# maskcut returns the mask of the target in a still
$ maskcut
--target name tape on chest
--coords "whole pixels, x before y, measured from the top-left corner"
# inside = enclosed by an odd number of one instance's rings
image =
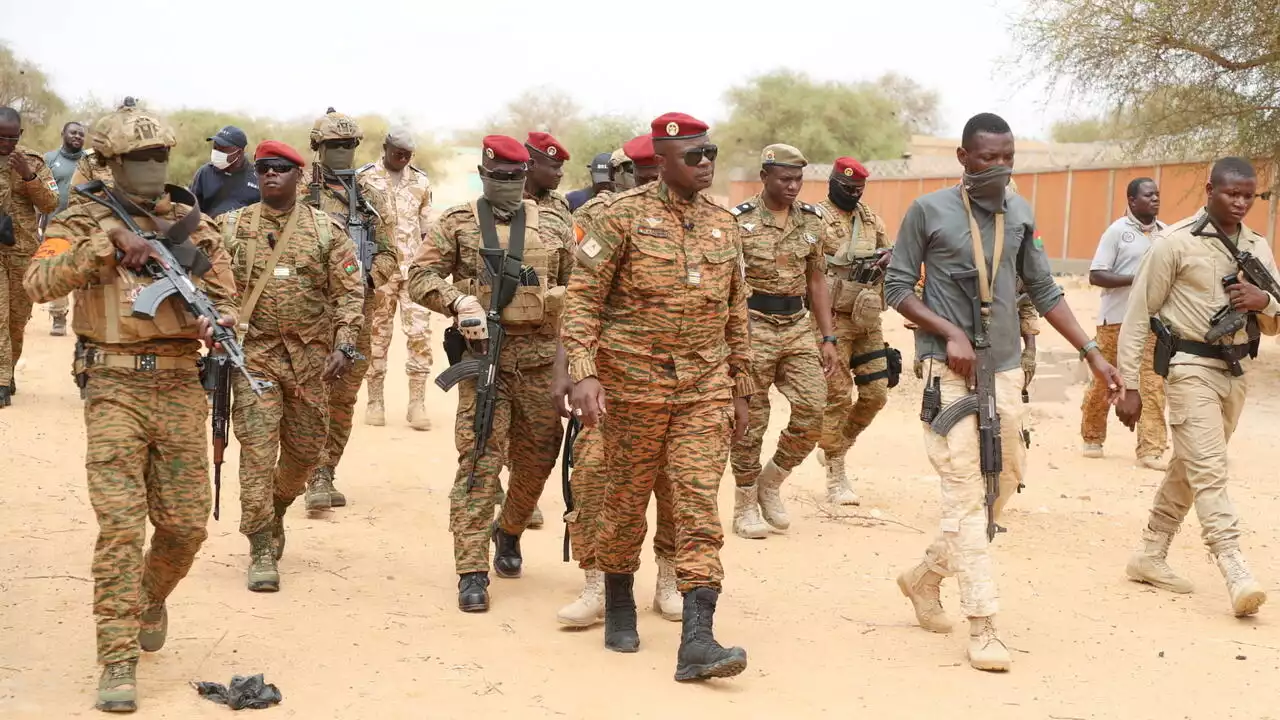
[[[281,266],[274,267],[273,275],[277,278],[286,278],[292,276],[292,268]]]

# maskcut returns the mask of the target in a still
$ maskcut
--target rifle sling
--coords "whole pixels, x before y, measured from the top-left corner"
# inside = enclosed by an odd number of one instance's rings
[[[247,331],[253,311],[267,283],[272,276],[284,249],[289,243],[296,229],[301,205],[295,202],[280,236],[277,240],[262,273],[252,285],[252,288],[241,310],[239,321],[242,331]],[[263,205],[255,204],[248,209],[249,219],[249,236],[246,247],[245,287],[250,287],[255,260]]]
[[[989,281],[982,234],[973,212],[970,199],[965,189],[961,185],[960,192],[968,218],[970,228],[974,260],[978,274],[977,282],[981,301],[984,309],[992,304],[996,277],[1000,266],[1004,246],[1005,216],[1003,212],[995,212],[995,232],[993,240],[993,257]]]
[[[525,206],[522,202],[512,217],[508,245],[505,251],[505,258],[497,268],[492,267],[482,252],[481,258],[492,278],[493,289],[491,299],[491,309],[499,311],[506,306],[514,295],[515,289],[520,283],[520,265],[522,261],[525,244],[526,214]],[[477,223],[480,229],[484,248],[491,251],[503,251],[497,231],[496,221],[492,207],[488,200],[482,197],[476,201]]]
[[[170,199],[177,202],[189,199],[192,209],[176,222],[171,223],[138,206],[117,188],[102,186],[106,193],[114,201],[114,205],[107,204],[128,226],[137,227],[131,216],[135,215],[148,217],[165,238],[170,249],[182,261],[177,249],[188,244],[191,235],[199,226],[202,216],[198,203],[190,193],[175,186],[166,186]],[[207,256],[200,250],[192,245],[188,245],[193,252],[183,252],[189,261],[184,269],[197,277],[203,276],[212,266]],[[181,190],[186,196],[175,197],[175,192]]]

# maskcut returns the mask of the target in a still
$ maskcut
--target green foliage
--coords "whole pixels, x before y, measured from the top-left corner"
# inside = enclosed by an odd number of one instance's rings
[[[55,115],[66,109],[66,103],[50,88],[48,79],[40,69],[29,62],[16,57],[7,45],[0,44],[0,106],[13,107],[24,116],[24,125],[36,125],[47,122]]]
[[[1111,108],[1122,119],[1120,135],[1128,139],[1133,149],[1173,155],[1219,156],[1230,153],[1280,161],[1280,18],[1274,0],[1033,0],[1017,22],[1014,31],[1023,53],[1015,62],[1019,67],[1030,68],[1085,102]]]
[[[905,148],[912,133],[933,131],[938,123],[938,96],[904,77],[891,74],[871,83],[816,82],[803,73],[781,70],[754,77],[742,85],[731,88],[724,97],[730,110],[729,120],[716,128],[715,136],[725,152],[722,156],[733,166],[752,167],[758,165],[760,151],[767,145],[781,141],[796,146],[814,163],[827,163],[842,155],[849,155],[865,160],[897,158]]]

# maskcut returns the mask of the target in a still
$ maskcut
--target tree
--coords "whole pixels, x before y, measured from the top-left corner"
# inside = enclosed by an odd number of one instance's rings
[[[12,107],[20,112],[24,119],[24,127],[46,123],[52,116],[65,110],[66,104],[49,85],[48,79],[38,67],[28,61],[18,59],[6,45],[0,43],[0,106]]]
[[[1214,0],[1032,0],[1029,9],[1016,21],[1015,34],[1023,50],[1018,65],[1034,68],[1075,96],[1113,108],[1124,117],[1125,134],[1130,136],[1132,149],[1174,154],[1212,156],[1231,153],[1280,161],[1280,17],[1273,0],[1240,0],[1231,4]]]
[[[796,146],[813,162],[829,162],[842,155],[852,155],[864,160],[895,158],[901,154],[913,132],[933,129],[937,124],[937,94],[924,90],[906,77],[890,74],[873,83],[815,82],[803,73],[781,70],[754,77],[742,85],[731,88],[724,96],[731,113],[728,120],[717,128],[717,136],[727,152],[727,161],[732,165],[747,167],[757,164],[759,151],[767,145],[781,141]]]

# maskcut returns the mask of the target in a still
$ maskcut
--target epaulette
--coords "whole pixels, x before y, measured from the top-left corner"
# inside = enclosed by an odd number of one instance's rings
[[[356,174],[362,173],[374,167],[376,163],[370,162],[361,167],[356,170]]]
[[[824,217],[824,214],[819,206],[803,202],[797,202],[801,210],[815,215],[820,218]]]
[[[447,216],[463,212],[472,213],[471,203],[461,203],[445,209],[440,215],[438,219],[442,220]]]
[[[750,201],[746,201],[729,210],[735,217],[750,211],[756,207],[755,203]]]
[[[425,177],[429,179],[429,176],[427,172],[413,165],[407,166],[412,170]]]

